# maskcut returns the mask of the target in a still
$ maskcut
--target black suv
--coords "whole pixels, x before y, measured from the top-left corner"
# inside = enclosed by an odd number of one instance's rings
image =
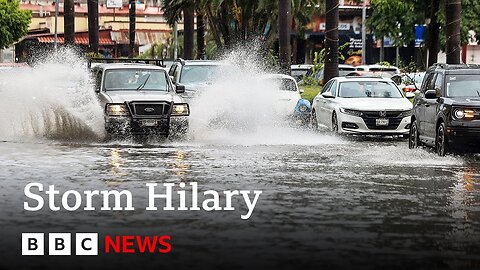
[[[480,144],[480,65],[457,65],[435,64],[427,71],[421,87],[420,92],[415,98],[414,103],[414,109],[410,131],[409,148],[413,149],[422,144],[434,147],[439,156],[443,156],[451,150],[473,150],[477,151]]]

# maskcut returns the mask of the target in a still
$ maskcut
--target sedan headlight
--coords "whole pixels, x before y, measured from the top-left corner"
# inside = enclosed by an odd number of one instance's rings
[[[107,115],[112,116],[129,116],[130,114],[128,109],[125,104],[107,104],[105,110]]]
[[[172,116],[188,116],[190,112],[189,111],[189,106],[187,103],[183,103],[181,104],[174,104],[172,110]]]
[[[354,116],[360,117],[364,114],[361,111],[353,110],[352,109],[340,108],[340,112],[346,114]]]
[[[406,110],[408,111],[403,111],[400,115],[400,117],[405,118],[405,117],[409,117],[413,115],[413,110]]]

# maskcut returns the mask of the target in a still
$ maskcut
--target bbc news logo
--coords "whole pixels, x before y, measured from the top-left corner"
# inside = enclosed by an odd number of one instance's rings
[[[171,251],[170,236],[166,235],[156,236],[142,236],[136,235],[108,236],[104,236],[104,253],[168,253]],[[72,240],[71,233],[48,233],[48,255],[57,256],[79,255],[80,256],[95,256],[99,254],[98,233],[75,233],[75,253],[72,255]],[[46,254],[45,233],[22,233],[22,255],[27,256],[40,256]]]

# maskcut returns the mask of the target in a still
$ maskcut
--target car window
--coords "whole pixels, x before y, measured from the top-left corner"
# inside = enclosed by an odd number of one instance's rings
[[[217,78],[222,68],[226,71],[231,73],[228,68],[215,65],[184,65],[179,81],[183,84],[196,83],[203,83],[212,81],[216,76]]]
[[[424,81],[424,83],[422,85],[422,92],[425,92],[427,90],[433,89],[435,77],[436,74],[434,73],[430,73],[426,78]]]
[[[266,81],[268,84],[273,85],[279,90],[284,91],[298,91],[297,86],[295,82],[296,81],[289,78],[267,78]]]
[[[440,97],[442,88],[443,80],[443,76],[441,74],[437,74],[434,84],[433,88],[432,89],[436,90],[437,94],[438,97],[439,95]]]
[[[107,70],[105,74],[104,83],[104,89],[107,91],[126,91],[135,90],[162,91],[169,91],[169,84],[167,78],[167,73],[162,70],[134,69],[120,69],[114,70]]]
[[[102,78],[103,74],[102,70],[98,70],[97,74],[96,72],[95,87],[98,92],[101,88]]]
[[[447,89],[446,93],[448,97],[480,97],[480,75],[447,75],[446,78],[446,89]]]
[[[336,97],[337,89],[337,82],[338,81],[334,80],[330,87],[330,90],[329,91],[331,92],[332,96]]]
[[[339,88],[339,96],[345,98],[402,98],[403,96],[399,89],[391,82],[379,81],[350,81],[340,83]]]
[[[330,81],[326,83],[328,84],[324,85],[324,86],[321,92],[321,94],[325,93],[325,92],[329,91],[331,84],[332,86],[333,80]]]

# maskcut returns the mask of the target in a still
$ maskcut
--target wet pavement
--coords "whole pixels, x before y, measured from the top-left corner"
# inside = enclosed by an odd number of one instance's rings
[[[397,139],[375,139],[341,138],[307,131],[287,130],[288,138],[280,135],[265,136],[261,139],[246,134],[223,140],[217,138],[139,145],[130,142],[90,143],[65,143],[48,140],[38,140],[34,142],[10,141],[0,143],[1,195],[2,200],[0,225],[3,232],[46,231],[97,231],[111,234],[118,232],[153,234],[172,234],[173,253],[164,259],[155,262],[168,268],[203,265],[221,268],[226,265],[249,268],[253,266],[291,268],[317,266],[347,268],[406,267],[449,269],[472,269],[480,266],[480,158],[476,156],[456,156],[438,157],[431,151],[421,149],[409,150],[406,141]],[[199,211],[146,211],[140,207],[134,211],[54,212],[48,210],[37,212],[23,212],[23,187],[30,182],[39,182],[45,185],[54,184],[59,190],[114,189],[128,189],[133,193],[134,205],[145,206],[147,199],[146,182],[198,182],[200,191],[210,189],[219,191],[235,189],[264,190],[250,219],[241,221],[240,216],[247,210],[209,212]],[[9,233],[0,248],[2,254],[16,254],[19,250],[11,249],[19,242],[19,234]],[[111,266],[129,259],[122,257],[111,261]]]

